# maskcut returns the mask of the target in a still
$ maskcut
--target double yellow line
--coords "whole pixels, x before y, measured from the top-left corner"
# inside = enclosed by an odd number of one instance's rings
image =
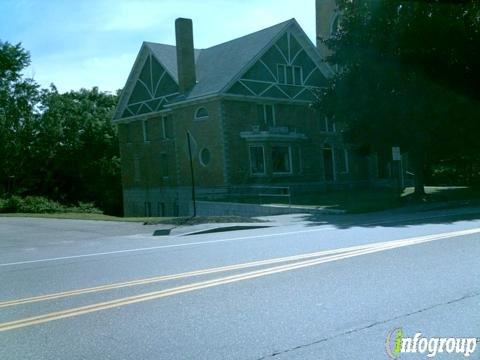
[[[127,305],[161,298],[221,285],[242,281],[330,262],[367,254],[448,238],[479,233],[480,229],[460,231],[412,238],[332,250],[252,262],[227,266],[137,280],[88,288],[56,293],[16,300],[1,302],[0,308],[15,306],[37,302],[51,300],[104,291],[165,281],[224,272],[284,263],[284,265],[277,265],[261,269],[175,287],[122,298],[69,309],[7,322],[0,323],[0,332],[16,329],[80,315],[119,307]]]

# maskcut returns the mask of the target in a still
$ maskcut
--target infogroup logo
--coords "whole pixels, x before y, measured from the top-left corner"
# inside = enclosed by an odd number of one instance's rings
[[[388,356],[392,359],[398,359],[402,353],[410,353],[427,354],[427,358],[432,358],[438,355],[439,353],[456,354],[456,359],[458,358],[458,354],[468,357],[475,352],[478,340],[474,337],[467,338],[451,337],[423,337],[421,332],[417,332],[413,337],[406,337],[402,328],[396,328],[388,333],[386,341],[386,351]]]

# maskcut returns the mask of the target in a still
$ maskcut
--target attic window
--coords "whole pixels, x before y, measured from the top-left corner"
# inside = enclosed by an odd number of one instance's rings
[[[205,107],[201,107],[197,109],[195,113],[195,120],[202,120],[208,118],[209,114],[206,108]]]
[[[303,85],[303,71],[302,67],[298,66],[293,66],[282,64],[277,64],[277,78],[279,84],[294,85]]]

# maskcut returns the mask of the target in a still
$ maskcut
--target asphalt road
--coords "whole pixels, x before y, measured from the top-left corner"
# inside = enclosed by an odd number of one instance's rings
[[[269,228],[197,235],[181,236],[181,229],[166,237],[151,237],[154,227],[125,223],[13,218],[0,218],[0,359],[276,359],[388,359],[385,344],[388,334],[401,327],[406,337],[421,332],[423,337],[480,337],[480,217],[473,210],[470,215],[443,213],[401,214],[364,217],[334,217],[318,218],[297,215],[277,218],[275,225]],[[463,355],[443,352],[435,357],[442,359],[467,358]],[[402,354],[401,358],[426,359],[426,354]],[[468,358],[480,359],[480,345]]]

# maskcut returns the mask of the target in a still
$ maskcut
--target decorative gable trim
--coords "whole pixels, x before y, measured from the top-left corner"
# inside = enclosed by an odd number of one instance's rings
[[[113,119],[116,122],[122,119],[129,118],[135,118],[141,115],[160,111],[164,105],[179,95],[177,82],[168,70],[155,55],[147,45],[143,43],[127,81],[124,89],[121,94]],[[168,81],[168,92],[162,91],[161,86],[165,86]]]
[[[295,20],[293,18],[247,65],[222,89],[222,93],[233,94],[241,96],[249,96],[259,98],[275,98],[293,101],[313,101],[315,97],[311,90],[320,86],[315,85],[331,77],[333,73],[328,65],[324,63],[316,48]],[[285,68],[285,78],[288,72],[298,80],[294,82],[281,81],[278,66]],[[298,65],[303,61],[307,63],[305,68]],[[293,75],[294,71],[298,71],[298,75]]]

